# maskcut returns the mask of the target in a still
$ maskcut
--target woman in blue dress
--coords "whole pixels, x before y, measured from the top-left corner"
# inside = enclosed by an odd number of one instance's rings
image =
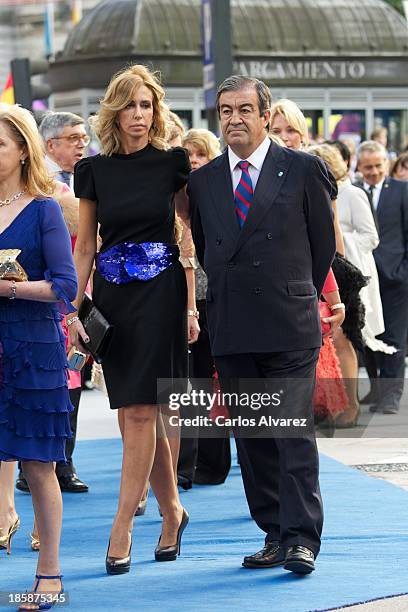
[[[29,112],[15,105],[0,105],[0,249],[20,249],[18,260],[28,276],[28,281],[0,280],[0,327],[1,359],[0,414],[0,461],[22,461],[24,472],[30,487],[41,543],[33,591],[55,593],[62,591],[59,562],[59,548],[62,514],[62,498],[52,462],[65,460],[65,440],[71,436],[69,414],[71,410],[67,385],[65,341],[60,324],[60,311],[71,312],[70,300],[75,297],[77,285],[70,240],[59,205],[49,197],[55,188],[47,173],[35,121]],[[47,601],[35,604],[25,604],[21,609],[47,609]]]

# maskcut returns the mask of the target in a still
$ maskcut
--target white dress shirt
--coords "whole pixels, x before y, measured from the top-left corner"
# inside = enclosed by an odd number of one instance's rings
[[[384,179],[376,185],[370,186],[368,183],[364,182],[364,189],[369,193],[370,193],[370,189],[372,189],[372,201],[373,207],[375,211],[377,210],[381,192],[384,183]]]
[[[254,192],[255,192],[256,185],[266,156],[270,146],[271,140],[267,135],[264,140],[254,152],[245,160],[243,160],[235,154],[228,145],[228,152],[231,175],[233,190],[234,194],[240,180],[242,171],[237,164],[241,161],[248,161],[250,165],[248,169],[251,179]]]

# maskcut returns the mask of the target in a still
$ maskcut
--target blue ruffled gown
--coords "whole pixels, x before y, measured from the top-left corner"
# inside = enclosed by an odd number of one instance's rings
[[[18,260],[25,270],[30,281],[46,279],[50,281],[59,302],[49,303],[17,299],[0,298],[0,340],[1,344],[0,393],[0,461],[10,460],[65,461],[65,442],[71,435],[69,415],[72,409],[67,386],[67,362],[64,336],[61,328],[62,312],[66,313],[74,310],[69,302],[75,298],[77,287],[76,275],[72,257],[70,237],[64,221],[60,207],[53,199],[32,200],[0,235],[0,249],[22,249]]]

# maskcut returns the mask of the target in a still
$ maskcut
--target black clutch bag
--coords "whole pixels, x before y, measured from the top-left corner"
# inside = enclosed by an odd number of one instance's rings
[[[79,311],[78,316],[90,340],[85,346],[92,356],[95,361],[100,364],[102,362],[107,350],[113,334],[113,326],[109,324],[103,314],[98,310],[89,297],[85,294]]]

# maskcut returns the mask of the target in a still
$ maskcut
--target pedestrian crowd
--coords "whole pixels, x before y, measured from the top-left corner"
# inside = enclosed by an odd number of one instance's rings
[[[251,569],[280,566],[299,575],[313,572],[320,547],[323,515],[314,427],[347,429],[357,427],[362,403],[373,413],[398,414],[403,393],[408,324],[408,152],[389,156],[384,128],[353,150],[351,141],[310,140],[306,116],[293,100],[272,101],[270,89],[258,79],[233,75],[219,86],[216,102],[222,138],[205,129],[188,129],[166,103],[164,90],[156,74],[136,63],[114,74],[95,115],[88,120],[68,112],[47,112],[38,127],[30,112],[16,105],[0,105],[0,548],[10,554],[13,537],[20,525],[13,488],[31,493],[35,517],[28,546],[39,553],[32,593],[47,595],[48,600],[23,603],[21,610],[46,609],[59,601],[63,589],[59,556],[62,515],[62,493],[88,493],[88,486],[77,473],[74,460],[78,413],[88,367],[117,412],[123,450],[119,498],[107,545],[105,567],[108,575],[130,572],[134,516],[144,515],[150,487],[155,495],[162,518],[162,531],[153,555],[157,562],[176,561],[190,516],[180,501],[178,487],[224,483],[231,466],[230,439],[234,436],[250,514],[266,538],[260,550],[243,558],[243,566]],[[251,431],[243,425],[254,410],[240,402],[243,391],[252,397],[275,389],[278,380],[289,392],[279,408],[280,416],[303,416],[310,427],[281,436],[266,425]],[[210,408],[192,403],[169,409],[169,387],[173,398],[192,390],[214,398]],[[370,393],[359,399],[358,366],[364,364],[370,380]],[[90,140],[98,142],[98,154],[86,155]],[[217,424],[210,435],[203,414]],[[84,304],[92,316],[84,316]]]

